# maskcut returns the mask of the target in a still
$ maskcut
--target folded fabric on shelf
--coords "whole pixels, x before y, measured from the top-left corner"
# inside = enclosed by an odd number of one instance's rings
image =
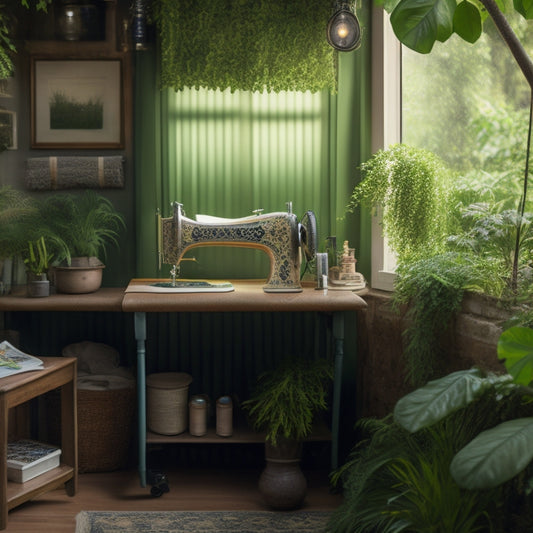
[[[32,190],[48,190],[82,188],[124,188],[124,172],[123,168],[124,158],[120,156],[69,156],[63,157],[51,156],[31,158],[27,159],[26,176],[26,188]]]

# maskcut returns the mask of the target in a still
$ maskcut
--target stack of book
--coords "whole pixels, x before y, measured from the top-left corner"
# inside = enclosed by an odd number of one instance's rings
[[[36,441],[27,439],[23,439],[8,443],[7,462],[7,474],[8,480],[20,483],[23,483],[60,465],[60,460],[61,450],[54,446]]]

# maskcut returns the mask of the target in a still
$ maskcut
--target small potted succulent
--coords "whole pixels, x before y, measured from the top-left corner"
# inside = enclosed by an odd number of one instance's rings
[[[42,297],[49,296],[50,292],[50,283],[48,277],[48,270],[54,255],[48,251],[44,236],[41,237],[35,241],[29,241],[27,249],[24,253],[24,263],[26,267],[27,279],[27,288],[28,296],[33,297]]]

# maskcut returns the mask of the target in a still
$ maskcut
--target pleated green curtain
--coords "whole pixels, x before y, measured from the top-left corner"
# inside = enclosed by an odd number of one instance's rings
[[[210,91],[203,89],[159,90],[157,61],[154,51],[140,52],[136,57],[135,115],[136,147],[135,154],[137,209],[137,274],[141,277],[168,276],[168,265],[158,270],[156,240],[156,210],[164,216],[171,216],[171,202],[179,200],[190,218],[199,213],[225,217],[242,217],[259,208],[266,212],[286,210],[286,202],[292,202],[293,211],[299,218],[308,210],[314,211],[318,222],[319,246],[322,250],[326,236],[336,235],[340,246],[346,238],[355,246],[359,270],[368,275],[370,261],[369,230],[360,215],[345,215],[345,208],[358,176],[357,168],[370,154],[369,43],[357,51],[339,55],[338,94],[299,92],[264,93],[240,91]],[[249,249],[207,247],[194,249],[187,255],[196,261],[182,263],[182,275],[195,277],[244,278],[265,277],[268,273],[268,258],[263,252]]]

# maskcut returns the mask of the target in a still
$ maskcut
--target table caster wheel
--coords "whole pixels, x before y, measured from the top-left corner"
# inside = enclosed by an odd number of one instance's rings
[[[169,491],[168,479],[164,473],[155,471],[148,471],[148,481],[152,486],[150,492],[152,496],[156,497],[160,497],[165,493]]]
[[[153,497],[159,497],[163,495],[164,493],[169,492],[169,489],[168,484],[162,484],[160,485],[152,486],[150,492]]]

